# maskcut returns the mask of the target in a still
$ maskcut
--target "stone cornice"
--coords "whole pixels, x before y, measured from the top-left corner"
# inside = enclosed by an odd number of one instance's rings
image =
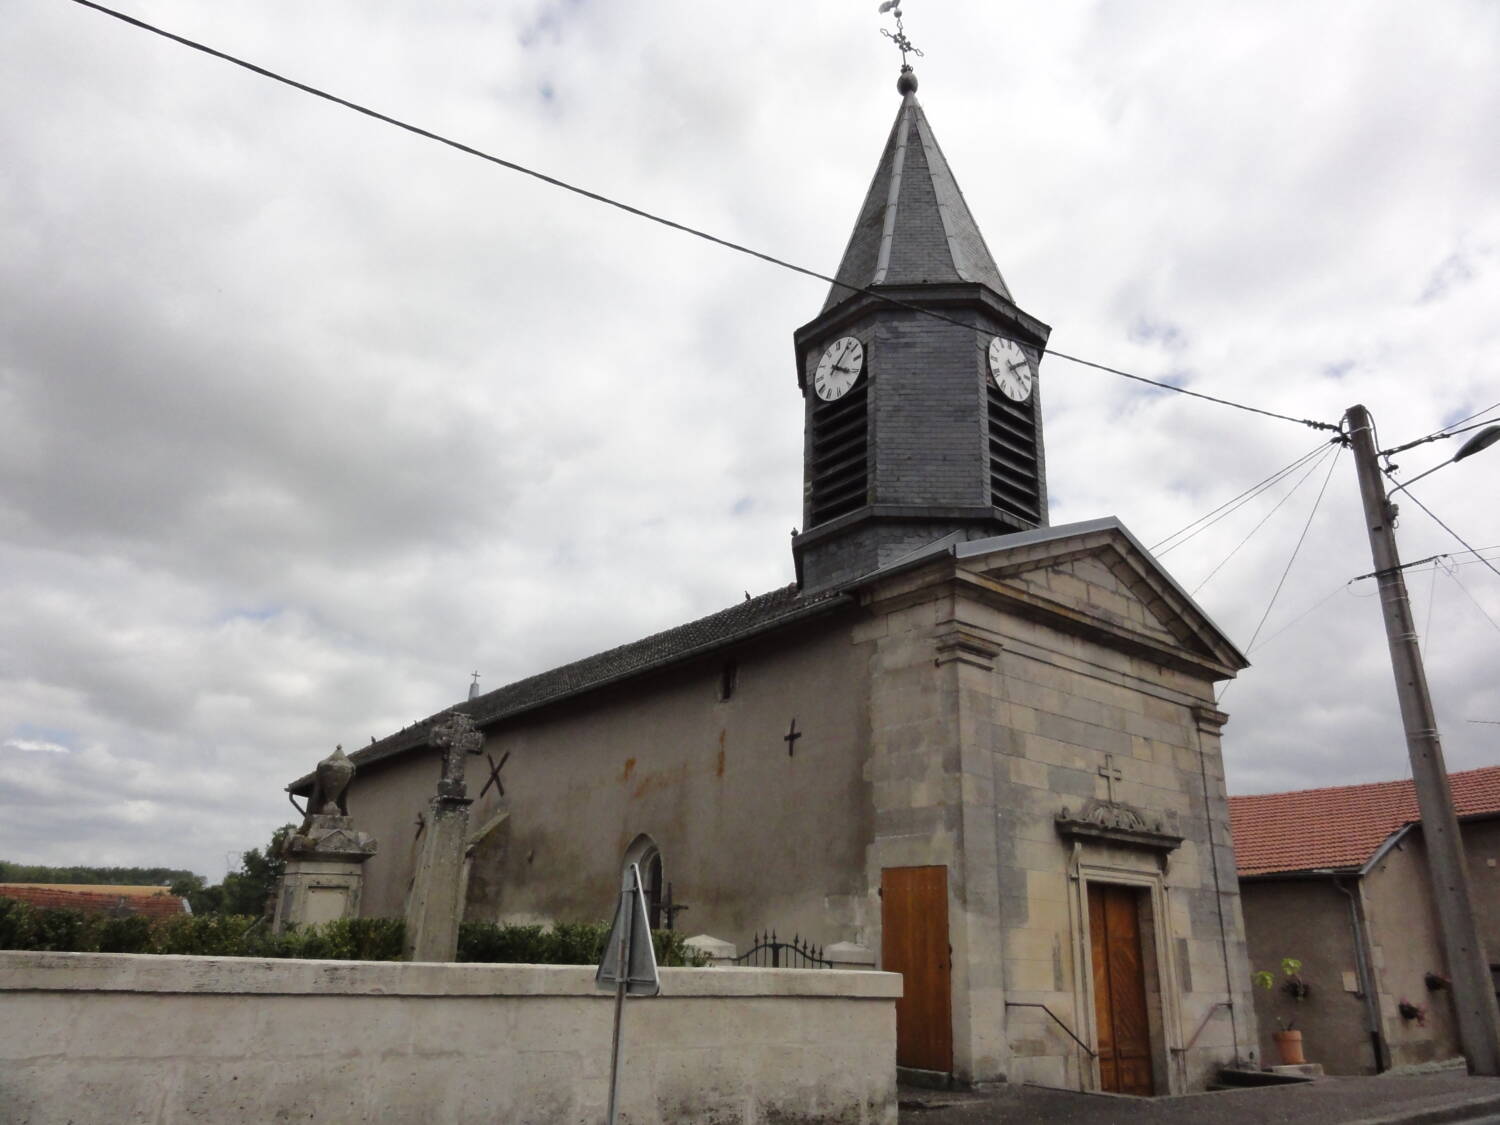
[[[937,666],[958,662],[985,670],[993,670],[996,658],[1003,649],[1002,638],[996,633],[973,624],[951,618],[939,623],[936,638],[937,655],[935,661]]]

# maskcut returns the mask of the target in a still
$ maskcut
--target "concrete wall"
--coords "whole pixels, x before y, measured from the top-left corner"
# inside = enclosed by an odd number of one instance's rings
[[[1263,1061],[1274,1064],[1280,1060],[1271,1038],[1282,1022],[1292,1022],[1303,1032],[1305,1056],[1333,1075],[1373,1074],[1377,1070],[1365,999],[1358,991],[1356,952],[1348,898],[1327,878],[1308,880],[1251,880],[1240,885],[1253,969],[1271,971],[1277,978],[1272,990],[1254,989]],[[1280,961],[1287,956],[1303,961],[1301,975],[1312,991],[1306,1000],[1298,1002],[1284,992]]]
[[[1392,1066],[1412,1065],[1454,1057],[1460,1053],[1449,991],[1429,992],[1423,979],[1428,971],[1446,975],[1447,970],[1428,881],[1427,859],[1419,830],[1406,835],[1362,881],[1379,990],[1380,1008]],[[1428,1009],[1424,1022],[1402,1018],[1397,1007],[1402,999]]]
[[[1481,935],[1491,965],[1500,965],[1500,819],[1463,823],[1461,830],[1468,859],[1472,895]]]
[[[496,760],[511,755],[501,774],[507,799],[492,789],[471,808],[471,831],[500,822],[476,850],[469,883],[468,918],[514,922],[603,919],[612,909],[625,850],[643,833],[656,841],[676,902],[689,905],[676,924],[691,933],[708,932],[747,948],[754,929],[771,928],[822,944],[863,940],[866,898],[864,856],[871,829],[865,763],[868,751],[868,654],[851,645],[848,619],[779,635],[772,645],[750,643],[727,653],[518,718],[489,733],[486,750]],[[365,916],[400,915],[412,867],[416,820],[437,781],[437,756],[418,754],[360,773],[349,798],[357,825],[377,837],[381,851],[366,865]],[[488,775],[484,756],[469,760],[469,793],[476,798]],[[724,660],[736,662],[735,689],[728,700],[719,699]],[[794,717],[801,734],[791,755],[784,738]]]
[[[594,989],[592,968],[335,962],[0,952],[0,1114],[9,1125],[49,1125],[75,1121],[256,1123],[291,1119],[436,1125],[449,1122],[595,1123],[603,1119],[607,1096],[613,997]],[[901,980],[888,974],[811,970],[665,970],[662,997],[626,1001],[621,1119],[637,1122],[895,1123],[894,1004]]]

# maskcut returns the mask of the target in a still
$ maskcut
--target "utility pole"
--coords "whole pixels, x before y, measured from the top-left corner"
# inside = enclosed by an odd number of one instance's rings
[[[1353,450],[1418,803],[1431,886],[1449,973],[1460,1042],[1471,1074],[1500,1075],[1500,1011],[1475,918],[1467,868],[1434,713],[1393,529],[1396,508],[1388,500],[1379,469],[1370,413],[1362,405],[1354,405],[1346,413],[1347,432]]]

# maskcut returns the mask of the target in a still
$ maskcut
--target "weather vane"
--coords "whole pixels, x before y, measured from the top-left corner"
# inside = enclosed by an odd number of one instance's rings
[[[913,46],[905,34],[899,0],[884,0],[879,7],[880,14],[891,12],[896,21],[896,32],[883,28],[880,33],[893,41],[901,52],[903,74],[911,70],[906,59],[909,54],[924,58],[924,52]]]

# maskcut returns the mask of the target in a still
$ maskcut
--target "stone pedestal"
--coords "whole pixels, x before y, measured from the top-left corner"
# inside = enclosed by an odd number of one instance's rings
[[[711,965],[732,965],[737,954],[737,948],[735,944],[707,934],[701,934],[686,938],[683,945],[707,958]]]
[[[838,942],[825,947],[822,954],[823,958],[831,962],[834,968],[848,970],[868,971],[875,969],[876,957],[874,951],[862,945],[851,942]]]
[[[404,957],[407,961],[445,962],[455,960],[459,924],[463,907],[463,872],[467,841],[470,798],[441,795],[431,800],[421,840],[406,912]]]
[[[351,818],[344,815],[311,815],[298,834],[289,837],[284,846],[287,860],[277,896],[274,918],[274,931],[279,933],[291,926],[309,925],[358,916],[362,879],[362,865],[377,851],[373,837],[353,829]]]

